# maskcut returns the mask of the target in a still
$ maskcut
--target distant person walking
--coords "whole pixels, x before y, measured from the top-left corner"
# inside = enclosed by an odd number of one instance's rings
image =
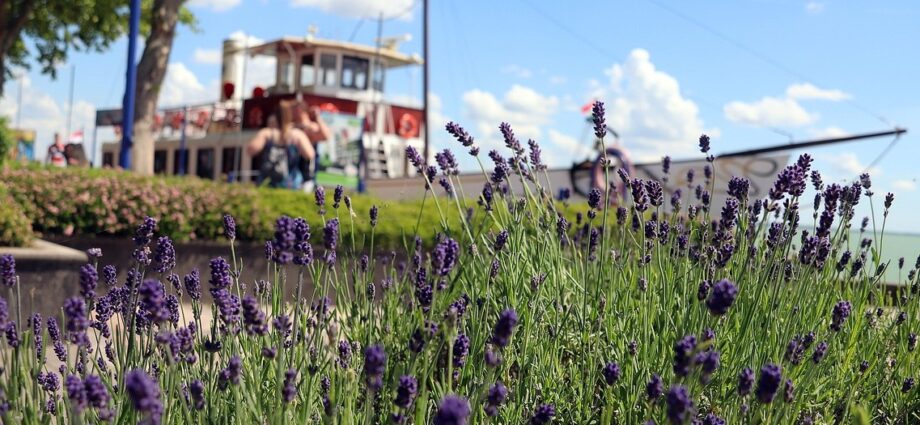
[[[312,161],[315,157],[315,150],[304,132],[294,126],[292,120],[284,120],[283,125],[279,125],[278,113],[276,112],[268,117],[266,127],[260,130],[247,146],[247,152],[251,157],[261,156],[259,184],[265,184],[271,187],[288,188],[297,189],[296,173],[298,170],[301,159]],[[305,179],[303,183],[312,185],[312,181]]]
[[[59,133],[54,133],[54,142],[48,149],[45,162],[48,164],[59,167],[66,167],[67,165],[66,147],[62,141]]]

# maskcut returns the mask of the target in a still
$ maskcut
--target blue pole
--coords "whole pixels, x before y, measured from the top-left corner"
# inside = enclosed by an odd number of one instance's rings
[[[186,174],[187,153],[186,142],[186,129],[188,117],[189,110],[187,106],[183,108],[183,116],[181,124],[180,144],[179,149],[179,154],[178,175],[183,176]]]
[[[119,161],[119,165],[124,169],[131,169],[131,151],[133,144],[133,126],[135,102],[136,80],[137,69],[136,68],[136,54],[138,33],[140,14],[140,0],[131,0],[130,7],[130,16],[128,40],[128,53],[125,92],[124,95],[122,109],[122,137]]]

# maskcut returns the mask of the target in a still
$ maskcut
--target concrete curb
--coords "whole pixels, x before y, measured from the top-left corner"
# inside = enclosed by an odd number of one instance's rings
[[[36,261],[71,262],[80,263],[84,263],[88,261],[88,257],[85,252],[74,249],[39,239],[35,239],[28,247],[0,247],[0,254],[12,254],[17,262]]]

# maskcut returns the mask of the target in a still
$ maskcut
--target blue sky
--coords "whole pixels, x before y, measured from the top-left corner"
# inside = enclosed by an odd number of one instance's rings
[[[896,124],[911,130],[873,170],[876,193],[895,192],[898,196],[889,228],[920,232],[909,211],[920,208],[917,190],[920,119],[920,58],[915,53],[920,34],[920,5],[910,1],[851,2],[802,0],[557,2],[534,0],[480,1],[436,1],[431,2],[431,86],[434,106],[433,125],[456,119],[484,144],[498,144],[497,124],[507,119],[521,136],[539,140],[553,165],[563,166],[584,158],[589,142],[579,107],[595,97],[607,102],[609,123],[623,135],[623,143],[639,158],[696,156],[695,140],[702,131],[713,135],[714,151],[721,152],[814,137],[884,130]],[[318,27],[318,37],[374,43],[379,13],[385,14],[384,35],[412,34],[413,39],[400,47],[406,53],[421,53],[421,10],[414,0],[193,0],[190,6],[200,21],[199,33],[180,28],[160,102],[164,106],[213,100],[219,96],[220,42],[234,33],[245,33],[262,40],[306,34],[309,24]],[[23,79],[22,126],[39,129],[38,151],[43,154],[54,128],[64,130],[70,65],[77,67],[73,128],[83,127],[91,135],[93,107],[118,107],[123,92],[125,39],[103,54],[78,54],[61,66],[58,81],[31,71]],[[828,181],[845,181],[863,171],[891,140],[877,139],[811,151]],[[415,68],[392,71],[388,77],[388,95],[395,99],[420,99],[422,74]],[[0,104],[0,113],[15,118],[19,82],[9,81]],[[250,77],[271,74],[271,63],[251,62]],[[436,146],[451,146],[439,129],[434,132]]]

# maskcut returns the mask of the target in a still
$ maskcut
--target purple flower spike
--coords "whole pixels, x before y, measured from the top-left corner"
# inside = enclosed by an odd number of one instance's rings
[[[761,368],[760,376],[757,382],[756,393],[758,400],[762,403],[767,404],[771,403],[774,399],[782,382],[782,372],[780,366],[773,364],[767,364]]]
[[[15,284],[16,270],[14,257],[10,254],[0,255],[0,285],[8,287],[13,287]]]
[[[684,424],[692,414],[693,408],[693,402],[686,387],[677,385],[670,388],[666,395],[667,417],[672,424]]]
[[[466,425],[471,411],[470,403],[464,398],[454,395],[446,395],[438,405],[438,409],[433,419],[434,425]]]
[[[615,384],[619,379],[621,375],[621,370],[619,366],[616,362],[611,362],[606,364],[602,371],[602,375],[606,383],[611,386]]]
[[[383,345],[373,345],[367,348],[364,353],[365,357],[364,369],[364,373],[366,380],[369,389],[376,391],[382,387],[382,378],[386,368],[387,357]]]
[[[410,375],[405,375],[400,378],[397,390],[397,395],[394,404],[400,408],[407,409],[412,405],[416,397],[417,397],[418,385],[416,378]]]
[[[163,412],[163,405],[160,399],[160,391],[159,384],[151,377],[139,369],[135,369],[127,373],[125,380],[125,388],[134,409],[144,415],[145,419],[144,423],[154,425],[160,425]]]
[[[605,119],[605,110],[604,103],[600,101],[595,101],[592,107],[592,120],[594,125],[594,129],[595,135],[598,139],[602,139],[605,137],[607,130]]]
[[[551,404],[543,404],[537,407],[529,423],[532,425],[544,425],[550,423],[556,414],[555,407]]]
[[[727,279],[723,279],[715,284],[706,302],[706,304],[712,314],[719,315],[724,315],[732,305],[737,297],[738,289],[736,285]]]
[[[493,332],[492,341],[498,346],[502,348],[506,347],[509,343],[514,329],[518,322],[518,314],[512,309],[505,309],[500,315],[498,320],[495,325]]]

